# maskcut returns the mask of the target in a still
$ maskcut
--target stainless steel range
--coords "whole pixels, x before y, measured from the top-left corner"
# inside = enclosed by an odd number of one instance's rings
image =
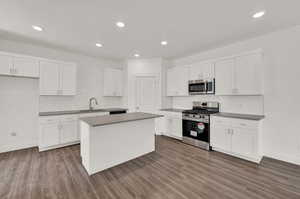
[[[183,111],[183,119],[182,123],[183,131],[183,142],[208,150],[210,150],[210,114],[217,113],[219,112],[219,103],[217,102],[193,102],[193,109]]]

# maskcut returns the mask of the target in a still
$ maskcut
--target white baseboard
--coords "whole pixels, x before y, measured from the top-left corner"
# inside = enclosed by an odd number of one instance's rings
[[[18,150],[30,148],[35,147],[37,147],[37,144],[35,143],[28,143],[26,144],[21,145],[15,146],[17,145],[5,146],[1,146],[0,149],[0,153],[8,152]]]
[[[279,154],[278,152],[278,154],[270,153],[265,153],[265,155],[263,156],[279,160],[290,163],[298,165],[300,165],[300,157],[294,156],[288,156],[283,154]]]
[[[78,144],[81,142],[79,141],[75,141],[73,142],[62,144],[57,145],[48,147],[39,147],[39,152],[50,150],[64,147],[72,145]]]
[[[213,147],[212,149],[219,152],[224,153],[228,155],[242,159],[253,162],[259,164],[261,162],[262,158],[262,156],[250,157],[243,156],[238,154],[233,153],[222,150],[223,149]]]

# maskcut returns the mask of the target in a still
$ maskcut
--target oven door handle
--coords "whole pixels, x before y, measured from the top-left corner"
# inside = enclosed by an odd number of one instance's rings
[[[206,122],[202,120],[189,118],[185,117],[181,118],[184,120],[197,122],[208,123],[210,122]]]

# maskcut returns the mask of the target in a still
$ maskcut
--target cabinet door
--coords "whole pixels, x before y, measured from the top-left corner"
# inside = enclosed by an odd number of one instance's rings
[[[174,96],[175,94],[176,81],[175,80],[175,72],[174,68],[171,68],[167,70],[167,96]]]
[[[230,126],[217,124],[212,124],[211,127],[210,138],[210,142],[212,146],[223,150],[229,152],[231,151],[231,137],[229,129],[230,129]]]
[[[262,75],[263,71],[262,64],[262,55],[259,53],[255,53],[257,54],[253,54],[245,56],[238,57],[236,60],[235,75],[236,79],[235,84],[237,94],[242,95],[261,95],[262,93]]]
[[[161,118],[156,118],[155,121],[155,131],[157,135],[164,135],[166,132],[166,121],[164,117],[159,117]]]
[[[122,96],[123,90],[123,74],[122,70],[117,69],[116,71],[115,69],[115,74],[114,78],[116,82],[115,83],[115,87],[114,92],[115,90],[114,96]]]
[[[173,127],[172,122],[172,118],[168,116],[165,116],[165,120],[166,130],[164,133],[164,135],[169,136],[173,135],[172,134],[172,129]]]
[[[39,80],[40,86],[40,95],[58,95],[59,85],[59,64],[54,62],[41,61],[40,64],[40,82]]]
[[[189,80],[198,80],[202,79],[206,80],[213,79],[214,77],[214,67],[213,63],[209,62],[199,62],[201,63],[196,63],[192,65],[191,64],[189,76]]]
[[[65,119],[61,121],[61,125],[60,140],[60,144],[63,144],[78,141],[79,139],[79,135],[77,131],[77,120],[71,119]]]
[[[234,128],[233,130],[232,137],[232,151],[233,153],[248,157],[255,157],[255,156],[257,152],[257,133],[255,129],[238,128]]]
[[[13,73],[12,69],[13,67],[13,58],[11,56],[5,55],[0,55],[0,75],[12,75]]]
[[[232,95],[233,93],[233,86],[235,81],[234,78],[233,72],[235,65],[235,60],[233,59],[229,59],[217,62],[216,61],[215,68],[216,88],[216,95]]]
[[[60,94],[63,95],[76,95],[76,77],[77,73],[76,72],[76,65],[72,64],[60,64],[60,69],[59,67],[60,73],[60,86]]]
[[[46,147],[54,146],[59,144],[60,143],[59,140],[60,139],[59,132],[59,122],[54,120],[53,122],[49,122],[40,124],[40,140],[39,147],[43,148]]]
[[[176,96],[188,96],[188,86],[189,72],[189,68],[185,66],[183,67],[182,67],[178,66],[180,67],[175,67],[174,77],[172,77],[174,83],[175,95]]]
[[[20,76],[27,77],[31,77],[38,78],[39,76],[39,69],[38,60],[36,59],[21,57],[14,57],[13,61],[14,63],[15,75]]]
[[[176,138],[181,139],[182,139],[182,119],[176,118],[172,118],[171,131],[171,135]]]

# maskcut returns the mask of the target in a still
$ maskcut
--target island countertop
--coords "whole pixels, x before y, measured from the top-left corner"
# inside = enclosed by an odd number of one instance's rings
[[[133,121],[149,119],[161,117],[163,117],[162,115],[152,114],[140,112],[135,112],[131,113],[122,114],[114,115],[108,115],[92,117],[83,117],[79,119],[94,127],[108,125],[117,123]]]

